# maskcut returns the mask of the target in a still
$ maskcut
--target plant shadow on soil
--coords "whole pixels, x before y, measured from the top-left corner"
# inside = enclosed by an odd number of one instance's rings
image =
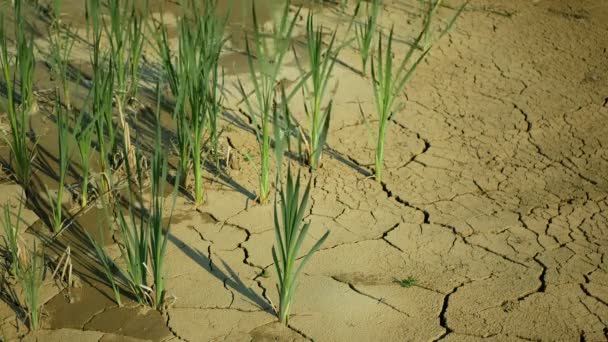
[[[190,258],[200,266],[219,280],[223,282],[227,288],[232,289],[246,298],[252,303],[256,305],[262,311],[272,312],[272,308],[266,300],[245,284],[243,282],[237,274],[224,260],[220,259],[222,266],[226,269],[227,273],[222,272],[219,268],[214,266],[214,262],[202,252],[196,249],[194,249],[178,238],[171,234],[169,238],[172,243]]]

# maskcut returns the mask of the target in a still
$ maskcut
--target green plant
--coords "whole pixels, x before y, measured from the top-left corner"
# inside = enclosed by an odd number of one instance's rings
[[[100,193],[110,195],[111,183],[111,170],[109,156],[115,145],[116,138],[115,131],[115,125],[113,121],[113,106],[112,95],[114,90],[113,73],[111,68],[105,70],[100,66],[94,64],[93,68],[92,93],[92,101],[91,108],[94,115],[93,119],[97,141],[97,145],[99,152],[99,170],[98,189]],[[106,140],[106,131],[108,136]]]
[[[192,52],[192,47],[193,43],[188,39],[192,35],[181,35],[183,18],[178,21],[178,55],[175,59],[171,51],[166,25],[163,21],[165,16],[161,13],[161,23],[158,30],[148,30],[154,32],[153,37],[155,41],[155,46],[165,72],[169,87],[175,99],[175,104],[172,115],[176,125],[177,149],[179,160],[177,172],[182,176],[183,185],[185,188],[190,162],[190,147],[191,143],[188,119],[186,114],[188,97],[186,89],[188,84],[187,79],[189,66],[185,55]]]
[[[1,222],[4,232],[4,236],[2,237],[4,244],[4,248],[8,251],[10,258],[7,262],[11,274],[16,276],[18,274],[20,249],[19,238],[20,240],[20,231],[19,233],[22,209],[22,201],[20,201],[19,208],[14,223],[11,217],[10,204],[6,203],[3,207],[3,218]]]
[[[298,286],[297,281],[302,268],[325,241],[329,234],[329,230],[320,238],[298,264],[296,263],[299,256],[302,244],[308,233],[310,223],[303,223],[303,218],[307,210],[307,205],[309,198],[311,186],[310,179],[300,201],[300,174],[294,182],[290,169],[288,170],[287,181],[284,189],[281,189],[280,196],[281,220],[277,210],[278,206],[275,200],[274,221],[276,240],[276,246],[272,246],[272,255],[278,279],[279,302],[278,316],[280,321],[287,325],[294,294]]]
[[[415,52],[430,26],[425,24],[423,29],[405,55],[401,63],[397,65],[393,65],[393,51],[392,47],[393,41],[394,27],[391,28],[387,41],[385,53],[383,52],[382,41],[382,36],[378,37],[377,63],[372,58],[372,73],[374,96],[378,118],[378,132],[376,138],[375,177],[378,183],[382,182],[383,172],[384,150],[384,146],[388,124],[391,121],[394,114],[402,109],[405,104],[396,102],[397,98],[402,92],[420,63],[427,55],[432,45],[428,47],[419,55],[415,57]],[[440,37],[446,34],[452,27],[455,21],[465,8],[467,2],[464,2],[457,10],[447,25],[441,33]]]
[[[167,173],[167,160],[163,150],[161,142],[162,138],[160,116],[160,103],[157,104],[157,119],[155,141],[155,147],[151,165],[151,198],[152,200],[149,219],[151,264],[152,273],[154,284],[156,309],[161,311],[164,300],[165,287],[164,274],[165,271],[164,262],[167,244],[170,231],[172,214],[175,206],[175,201],[177,194],[174,189],[171,208],[167,217],[164,212],[166,208],[165,197],[164,197]],[[177,180],[179,183],[179,174]]]
[[[143,27],[136,13],[133,0],[107,0],[107,4],[109,11],[109,24],[104,22],[104,29],[109,40],[111,56],[112,56],[110,64],[115,77],[115,89],[117,93],[117,100],[124,105],[130,96],[134,95],[137,88],[138,78],[138,68],[144,41],[143,36]]]
[[[190,63],[194,68],[187,76],[188,83],[191,124],[190,122],[192,143],[190,152],[193,163],[195,196],[195,203],[198,205],[202,204],[203,196],[203,181],[202,177],[203,163],[203,153],[205,142],[205,135],[208,127],[213,140],[217,132],[217,116],[221,109],[219,95],[217,89],[219,56],[225,41],[223,35],[224,23],[216,19],[214,7],[205,8],[202,18],[196,22],[196,31],[197,37],[192,38],[194,52],[189,55]],[[182,25],[183,30],[180,34],[185,35],[188,29],[187,25]],[[212,4],[208,0],[206,4]]]
[[[145,17],[141,18],[136,12],[134,5],[131,10],[130,18],[127,33],[127,39],[129,52],[129,56],[127,60],[128,67],[129,79],[126,95],[127,99],[134,98],[137,94],[139,86],[139,71],[140,63],[145,41],[145,35],[143,23],[146,19]],[[143,12],[147,14],[147,9]]]
[[[126,276],[131,291],[136,297],[139,303],[144,304],[149,303],[149,287],[147,286],[148,264],[148,247],[149,232],[145,216],[142,212],[138,220],[138,214],[134,208],[129,203],[128,214],[128,220],[122,210],[118,209],[117,218],[120,236],[123,244],[121,247],[121,254],[126,267],[121,273]]]
[[[330,100],[323,111],[324,100],[327,90],[327,86],[336,61],[336,57],[339,52],[339,48],[334,50],[334,44],[336,37],[335,31],[331,36],[330,41],[326,48],[323,48],[324,44],[323,38],[325,34],[323,27],[315,28],[313,15],[311,12],[307,19],[307,37],[308,55],[310,66],[310,77],[312,85],[312,90],[305,84],[304,89],[309,102],[307,106],[305,103],[305,110],[310,122],[309,128],[310,132],[310,138],[308,156],[308,162],[312,169],[317,167],[325,144],[329,128],[333,101]]]
[[[404,287],[405,288],[409,288],[413,286],[417,285],[417,279],[413,276],[411,275],[407,277],[407,278],[399,280],[396,280],[396,282],[400,284],[400,286]]]
[[[366,75],[368,60],[373,53],[373,37],[376,32],[381,8],[381,0],[371,0],[371,10],[368,6],[368,15],[364,23],[356,26],[356,37],[357,45],[361,59],[362,65],[362,71],[363,75]],[[359,0],[356,7],[354,16],[357,16],[363,0]]]
[[[223,72],[220,71],[219,58],[225,42],[224,33],[227,16],[219,16],[216,10],[217,2],[213,0],[206,0],[201,16],[188,17],[181,18],[178,23],[179,41],[178,53],[175,62],[171,53],[164,24],[155,37],[157,48],[169,80],[169,86],[176,100],[174,114],[177,130],[177,147],[180,158],[179,171],[185,182],[191,165],[194,177],[194,198],[197,205],[203,204],[203,154],[207,141],[211,141],[212,149],[217,157],[218,133],[218,117],[222,110],[222,93],[217,89],[223,85]],[[199,13],[194,1],[190,2],[191,13]]]
[[[86,0],[86,24],[87,34],[92,42],[91,54],[90,56],[92,71],[92,82],[90,90],[90,107],[93,117],[93,122],[99,156],[99,177],[97,180],[97,185],[98,191],[102,197],[111,196],[111,172],[109,156],[115,150],[116,133],[115,124],[113,118],[113,98],[115,89],[114,84],[114,69],[112,60],[109,66],[103,64],[108,58],[102,54],[101,45],[102,35],[104,27],[99,19],[102,17],[100,0]],[[88,190],[86,194],[83,186],[81,197],[82,195],[88,198]],[[87,152],[85,147],[84,155],[86,156]],[[81,151],[81,161],[83,156]],[[83,176],[83,182],[86,182]],[[106,140],[106,132],[108,137]],[[83,164],[87,164],[86,160]]]
[[[0,65],[8,99],[7,109],[11,131],[10,139],[5,137],[10,148],[14,163],[12,168],[16,179],[27,191],[29,187],[34,156],[34,148],[28,149],[29,117],[33,104],[33,78],[35,62],[33,39],[25,37],[25,29],[21,15],[21,1],[15,1],[16,37],[17,53],[14,64],[11,64],[8,49],[7,34],[4,23],[4,17],[0,13]],[[14,92],[15,76],[15,70],[18,74],[20,81],[20,105],[17,105]]]
[[[432,44],[434,38],[433,37],[432,29],[431,25],[433,21],[433,17],[438,9],[442,4],[442,0],[419,0],[420,4],[424,9],[424,13],[423,26],[424,26],[422,42],[423,43],[420,47],[424,50],[428,49]]]
[[[114,122],[113,103],[114,91],[118,92],[121,100],[124,94],[124,83],[116,82],[122,87],[123,92],[118,91],[115,85],[115,79],[122,79],[126,77],[123,71],[121,76],[115,76],[116,68],[125,66],[116,60],[121,61],[122,52],[116,57],[117,52],[111,50],[108,55],[102,55],[101,43],[103,30],[109,31],[108,27],[100,22],[102,16],[100,0],[86,0],[87,33],[92,42],[91,54],[90,58],[92,70],[91,101],[91,108],[95,121],[95,126],[100,155],[100,173],[109,175],[109,165],[108,155],[116,152],[116,126]],[[122,33],[115,33],[120,36],[109,39],[115,41],[111,44],[115,50],[122,49]],[[117,2],[113,0],[113,11],[120,10]],[[102,187],[108,191],[107,185]],[[106,134],[109,139],[104,139]]]
[[[71,52],[75,41],[74,38],[75,34],[67,28],[62,27],[61,16],[61,10],[62,0],[53,0],[52,10],[53,14],[53,19],[49,29],[50,59],[51,71],[55,78],[59,80],[61,90],[68,112],[72,109],[71,103],[70,90],[68,84],[68,64]]]
[[[76,141],[78,149],[80,161],[81,178],[80,193],[80,204],[82,208],[88,205],[89,186],[91,169],[90,165],[91,163],[92,141],[96,119],[95,117],[92,121],[85,111],[81,111],[74,130],[74,137]]]
[[[103,234],[101,227],[99,224],[99,236],[101,240],[99,244],[89,233],[85,231],[91,245],[93,246],[95,253],[101,264],[103,269],[104,275],[108,281],[113,291],[116,302],[119,306],[122,306],[122,303],[119,285],[118,284],[115,278],[114,271],[115,269],[119,269],[113,260],[108,256],[103,247],[104,243]]]
[[[291,119],[292,117],[285,91],[283,87],[281,87],[281,100],[280,104],[275,104],[273,107],[273,132],[274,148],[276,167],[276,177],[275,181],[278,185],[282,172],[283,160],[285,149],[290,150],[290,139],[292,127]]]
[[[252,9],[254,26],[253,39],[252,45],[247,38],[246,49],[248,60],[249,77],[254,87],[253,93],[255,101],[249,100],[249,95],[245,90],[243,84],[239,80],[239,88],[243,97],[252,121],[259,147],[261,162],[259,185],[259,202],[266,202],[270,193],[271,128],[276,90],[279,80],[279,75],[285,55],[290,50],[293,29],[300,12],[300,8],[290,19],[289,9],[290,1],[286,1],[280,20],[274,21],[271,33],[266,35],[261,32],[254,4]],[[295,92],[302,85],[306,78],[302,79],[285,99],[289,100]],[[259,79],[257,74],[259,71]]]
[[[135,154],[135,175],[130,175],[131,169],[130,160],[126,158],[127,182],[137,182],[129,186],[129,189],[137,189],[137,197],[130,190],[126,211],[126,215],[120,208],[116,209],[115,216],[121,241],[119,245],[121,255],[125,268],[121,268],[108,258],[103,249],[94,240],[90,239],[95,247],[96,253],[104,268],[104,272],[113,288],[117,302],[120,304],[120,295],[118,286],[114,279],[112,269],[116,268],[125,279],[128,287],[135,296],[139,303],[151,305],[160,310],[163,304],[165,288],[164,273],[164,261],[173,210],[175,203],[177,187],[174,188],[173,201],[168,216],[165,195],[165,189],[168,165],[161,142],[160,103],[160,94],[158,94],[157,118],[154,150],[151,163],[151,175],[150,204],[148,208],[143,205],[144,173],[142,156],[137,148]],[[104,209],[108,222],[112,221],[108,210]],[[152,277],[153,285],[148,284],[148,276]],[[179,182],[179,173],[176,181]]]
[[[44,277],[45,270],[44,255],[44,251],[41,252],[41,255],[38,255],[37,250],[36,243],[34,243],[33,250],[23,262],[21,262],[17,270],[17,278],[23,292],[24,307],[26,308],[29,323],[31,330],[36,330],[39,328],[39,324],[41,311],[40,290]]]
[[[418,43],[422,35],[417,38],[415,45],[411,46],[401,64],[396,67],[393,64],[393,52],[392,48],[393,38],[393,28],[391,28],[387,42],[386,52],[383,51],[382,36],[378,38],[377,63],[372,60],[372,72],[374,95],[378,117],[378,129],[375,164],[375,175],[378,182],[382,182],[383,170],[384,146],[387,128],[390,121],[395,112],[401,108],[395,108],[395,102],[398,97],[413,74],[416,68],[426,55],[428,50],[419,55],[412,65],[408,68],[407,64],[414,56],[415,47]]]
[[[69,131],[67,114],[62,109],[57,97],[55,107],[55,111],[57,123],[58,149],[59,154],[58,159],[59,164],[58,185],[57,193],[54,198],[48,190],[47,190],[52,216],[51,222],[53,231],[56,233],[62,229],[63,225],[63,197],[65,189],[65,178],[70,160],[69,153]]]

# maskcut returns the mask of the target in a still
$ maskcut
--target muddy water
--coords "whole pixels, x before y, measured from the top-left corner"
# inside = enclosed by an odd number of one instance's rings
[[[271,19],[274,14],[285,4],[285,0],[219,0],[217,6],[218,15],[225,15],[229,13],[228,20],[228,24],[236,30],[237,27],[244,28],[251,28],[253,24],[252,10],[254,2],[258,19],[262,23]],[[157,0],[144,1],[142,0],[135,0],[135,7],[140,13],[147,12],[153,14],[162,12],[166,15],[182,15],[183,11],[179,1]],[[64,23],[76,27],[84,27],[86,22],[86,13],[84,1],[80,0],[64,0],[62,8],[62,19]],[[40,1],[42,6],[48,6],[52,3],[50,0]],[[203,1],[198,1],[199,7],[202,7]]]

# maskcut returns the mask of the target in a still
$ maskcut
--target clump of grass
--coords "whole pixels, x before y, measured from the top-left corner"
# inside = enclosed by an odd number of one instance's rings
[[[305,103],[305,110],[310,121],[309,125],[310,137],[308,156],[308,162],[310,167],[314,169],[318,166],[321,157],[322,151],[326,141],[329,128],[333,101],[330,100],[326,105],[324,101],[330,77],[334,67],[339,49],[334,49],[334,44],[336,37],[335,31],[331,36],[330,40],[325,49],[323,40],[325,33],[323,26],[319,28],[315,27],[313,14],[311,12],[308,16],[306,25],[307,29],[307,39],[308,55],[310,66],[310,79],[313,87],[309,88],[305,83],[304,88],[308,100],[308,104]]]
[[[294,180],[290,170],[288,170],[287,181],[284,189],[280,193],[280,203],[281,215],[280,219],[277,209],[279,205],[275,202],[274,220],[276,239],[276,246],[272,246],[272,255],[278,279],[279,303],[278,315],[280,322],[287,325],[295,291],[298,285],[297,280],[304,266],[325,241],[329,234],[329,230],[320,238],[297,265],[297,261],[303,242],[308,233],[310,223],[304,223],[303,218],[306,212],[312,183],[309,181],[300,201],[300,175]]]
[[[135,296],[139,303],[149,305],[161,311],[164,300],[165,286],[164,274],[165,270],[164,263],[173,210],[175,203],[177,186],[174,189],[173,200],[167,216],[168,205],[164,196],[168,166],[162,144],[160,116],[160,94],[159,96],[154,150],[151,160],[150,178],[151,182],[150,197],[150,206],[146,208],[143,204],[143,195],[145,172],[142,161],[143,155],[136,149],[135,156],[135,175],[128,175],[127,182],[137,182],[128,188],[138,190],[137,197],[130,190],[126,213],[117,207],[115,215],[121,240],[120,249],[125,268],[121,268],[108,257],[102,247],[90,238],[94,246],[96,253],[102,264],[104,272],[112,287],[118,304],[121,305],[119,287],[114,278],[114,267],[125,278],[128,288]],[[126,168],[128,174],[133,169],[129,164]],[[109,213],[106,208],[106,217],[111,221]],[[152,284],[147,280],[152,277]],[[126,159],[127,165],[131,161]],[[180,182],[178,173],[177,182]]]
[[[68,111],[72,109],[71,103],[70,90],[68,84],[68,64],[70,55],[75,41],[74,38],[75,34],[62,26],[61,17],[61,12],[62,0],[54,0],[53,2],[52,9],[54,18],[50,26],[49,38],[50,46],[50,57],[51,70],[55,78],[59,80],[60,86],[58,89],[60,89]]]
[[[92,120],[85,111],[81,111],[74,130],[74,137],[77,144],[80,162],[80,181],[80,204],[83,208],[88,205],[89,195],[89,187],[91,170],[90,163],[91,165],[92,145],[96,118]]]
[[[99,169],[97,183],[97,189],[99,194],[104,197],[111,197],[111,183],[112,173],[109,156],[115,152],[116,140],[116,127],[113,117],[113,100],[115,89],[114,62],[110,60],[107,66],[106,61],[113,58],[111,54],[109,59],[102,52],[101,47],[102,33],[107,27],[100,21],[102,17],[100,0],[86,0],[86,24],[87,34],[92,43],[90,59],[92,70],[92,79],[89,97],[93,123],[91,129],[94,133],[99,153]],[[89,161],[87,155],[90,151],[85,148],[79,152],[81,161],[88,169]],[[88,181],[83,178],[82,183],[81,196],[88,197]],[[79,146],[86,144],[87,138],[86,134],[77,138]],[[83,119],[80,119],[80,128]]]
[[[148,269],[149,228],[146,219],[145,214],[141,213],[138,219],[138,213],[133,203],[129,203],[128,214],[126,215],[119,208],[116,218],[118,222],[119,233],[122,241],[121,248],[121,254],[125,265],[125,269],[120,271],[126,278],[131,291],[136,297],[138,302],[142,304],[151,304],[149,294],[150,290],[147,279]],[[138,172],[141,176],[142,171],[138,167]]]
[[[44,277],[45,270],[44,255],[43,250],[39,256],[38,254],[36,244],[34,242],[33,250],[24,261],[25,262],[20,263],[17,269],[17,279],[22,289],[23,293],[24,307],[26,308],[29,325],[32,330],[37,330],[39,327],[41,313],[40,290]]]
[[[0,12],[0,65],[8,99],[7,109],[11,133],[10,137],[5,137],[11,151],[13,164],[12,169],[16,179],[27,192],[29,187],[32,169],[32,162],[35,155],[34,148],[30,149],[28,145],[29,138],[28,134],[30,129],[29,120],[33,104],[33,78],[35,62],[33,41],[31,37],[26,37],[24,24],[21,15],[21,1],[15,1],[16,35],[17,55],[13,64],[8,52],[8,44],[3,15]],[[16,72],[20,81],[20,104],[17,105],[14,90]]]
[[[11,218],[10,203],[6,203],[3,207],[3,217],[1,221],[4,233],[3,240],[4,244],[4,248],[8,251],[10,259],[6,260],[8,268],[11,274],[15,276],[17,275],[20,261],[21,249],[19,241],[20,237],[20,228],[22,208],[22,200],[20,203],[15,221]]]
[[[114,93],[117,89],[115,85],[115,78],[122,78],[115,75],[115,70],[118,63],[114,61],[121,56],[116,56],[117,51],[109,51],[109,57],[102,54],[101,45],[103,30],[108,28],[99,21],[102,16],[101,9],[101,5],[99,0],[87,0],[86,6],[87,22],[87,32],[92,41],[91,56],[92,78],[91,91],[91,108],[94,115],[97,118],[96,123],[97,142],[99,146],[100,158],[100,173],[110,174],[108,155],[116,152],[116,125],[114,122],[113,103]],[[122,43],[113,42],[114,49],[122,48]],[[106,134],[109,139],[104,139]]]
[[[129,80],[127,87],[126,98],[128,99],[136,97],[139,89],[139,68],[145,40],[145,34],[143,22],[145,18],[141,18],[136,12],[134,5],[131,10],[127,34],[128,49],[130,53],[127,61]]]
[[[422,31],[413,44],[412,43],[400,64],[393,64],[393,42],[394,28],[391,28],[386,45],[386,51],[383,50],[382,40],[382,36],[378,37],[377,61],[372,60],[372,73],[374,96],[378,118],[378,127],[375,164],[375,177],[378,182],[382,182],[383,174],[384,146],[388,124],[392,119],[395,113],[401,110],[405,105],[396,101],[413,75],[417,67],[429,52],[432,45],[426,48],[423,52],[416,56],[415,52],[430,26],[425,25]],[[464,9],[466,2],[460,6],[451,19],[441,35],[442,36],[449,31],[457,18]]]
[[[372,0],[370,5],[368,7],[368,14],[364,23],[356,26],[355,31],[356,40],[362,64],[362,74],[366,76],[368,60],[370,56],[373,55],[373,39],[377,29],[381,6],[381,0]],[[361,8],[362,0],[359,0],[356,7],[354,17],[357,16]]]
[[[31,329],[36,331],[39,327],[39,324],[41,312],[40,291],[45,272],[44,253],[38,254],[36,242],[34,243],[32,252],[27,251],[20,242],[20,227],[23,201],[20,201],[19,209],[13,221],[11,217],[10,208],[10,204],[6,203],[3,208],[3,217],[1,221],[4,232],[3,240],[5,247],[9,253],[9,269],[12,275],[16,277],[23,293],[21,306],[25,309],[28,322]]]
[[[239,82],[240,89],[252,121],[259,147],[261,162],[259,184],[259,201],[263,203],[267,201],[270,192],[271,152],[271,129],[273,117],[273,108],[276,99],[279,76],[284,59],[291,46],[292,33],[300,12],[299,8],[290,19],[289,9],[291,1],[286,1],[280,20],[272,22],[272,31],[267,34],[262,33],[254,5],[252,9],[254,28],[252,40],[253,44],[246,40],[246,49],[248,60],[249,77],[254,87],[254,100],[249,100],[249,94],[245,90],[243,84]],[[290,99],[295,91],[301,86],[305,79],[304,77],[286,98],[286,101]]]
[[[292,120],[292,115],[284,88],[281,86],[281,101],[278,105],[276,102],[273,108],[273,126],[274,148],[276,167],[276,183],[278,184],[279,180],[282,175],[282,169],[285,150],[291,150],[290,145],[291,131],[293,127]]]
[[[219,137],[218,124],[218,117],[221,113],[223,96],[219,89],[223,84],[223,73],[219,65],[220,54],[226,41],[224,37],[227,16],[219,16],[216,10],[217,1],[213,0],[205,0],[201,16],[195,16],[200,12],[194,2],[190,3],[193,18],[181,18],[178,23],[179,39],[178,55],[175,61],[172,56],[164,26],[156,36],[157,47],[168,76],[170,89],[176,100],[174,114],[177,130],[177,147],[180,158],[179,172],[186,183],[188,170],[192,168],[194,179],[194,198],[197,206],[203,203],[203,170],[205,145],[210,141],[213,152],[217,157],[217,146]]]
[[[378,182],[382,182],[383,170],[384,148],[387,127],[394,114],[400,108],[395,106],[395,102],[398,97],[413,74],[416,68],[426,55],[429,50],[424,51],[414,62],[412,66],[408,67],[407,63],[414,57],[415,47],[411,46],[403,61],[397,66],[393,66],[393,48],[392,50],[394,28],[391,28],[386,45],[386,51],[383,52],[382,37],[378,37],[377,64],[372,59],[372,72],[374,95],[379,124],[377,136],[376,156],[375,161],[375,177]],[[417,45],[422,35],[420,35],[417,40],[415,45]]]
[[[112,259],[108,256],[103,247],[104,245],[103,233],[100,224],[98,231],[99,231],[100,243],[95,240],[87,233],[87,236],[94,250],[97,257],[101,263],[104,274],[110,285],[113,291],[115,300],[118,306],[122,306],[122,302],[121,298],[120,289],[117,279],[113,271],[118,269],[118,267]]]
[[[47,191],[52,216],[51,220],[52,228],[55,233],[59,232],[63,226],[63,202],[65,187],[65,180],[70,159],[69,154],[69,131],[67,113],[63,111],[58,99],[55,105],[56,123],[57,121],[58,151],[59,152],[58,159],[59,164],[58,173],[58,187],[56,196],[52,196],[50,192],[47,188]]]
[[[167,174],[167,159],[162,147],[161,140],[160,108],[157,108],[157,118],[155,147],[151,165],[151,194],[152,202],[150,210],[149,224],[150,234],[151,265],[155,294],[155,305],[157,310],[161,310],[164,302],[165,286],[164,274],[165,270],[164,263],[166,250],[171,224],[171,220],[177,194],[174,190],[171,208],[167,217],[164,212],[167,207],[166,200],[164,196]]]
[[[411,275],[404,279],[398,280],[395,281],[401,286],[405,288],[409,288],[413,286],[417,285],[418,281],[417,280],[414,276]]]
[[[117,92],[117,98],[123,105],[136,93],[138,85],[138,72],[144,40],[144,35],[142,22],[136,12],[134,2],[130,0],[107,0],[107,4],[109,11],[109,24],[105,23],[104,28],[110,43],[110,51],[112,56],[111,65],[115,78],[115,89]]]
[[[99,153],[99,171],[100,177],[98,186],[101,193],[110,194],[112,173],[109,157],[115,145],[116,140],[114,123],[112,117],[113,117],[112,94],[114,87],[111,68],[105,75],[93,80],[94,86],[94,112],[98,113],[95,123],[96,134]],[[108,132],[108,139],[106,139],[105,132]]]

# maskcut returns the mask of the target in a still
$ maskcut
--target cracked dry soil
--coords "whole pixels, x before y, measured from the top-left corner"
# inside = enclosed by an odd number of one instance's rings
[[[378,185],[370,176],[374,157],[365,122],[359,116],[359,105],[374,123],[371,81],[352,71],[360,62],[354,50],[343,49],[333,77],[340,82],[334,97],[334,115],[323,165],[314,175],[314,189],[307,219],[312,222],[311,235],[316,238],[329,228],[330,238],[305,268],[288,329],[277,324],[271,308],[277,301],[270,249],[274,239],[271,205],[256,205],[248,196],[258,186],[254,166],[243,160],[238,167],[230,167],[228,180],[210,177],[205,206],[197,212],[183,197],[178,200],[167,259],[170,304],[163,314],[137,307],[116,308],[104,287],[80,265],[84,285],[69,295],[46,283],[44,330],[30,335],[12,306],[4,301],[0,303],[0,321],[4,338],[31,341],[438,341],[607,341],[608,335],[608,5],[605,1],[473,0],[450,34],[436,45],[407,88],[407,107],[395,117],[387,136],[385,182]],[[412,13],[413,0],[387,1],[380,24],[385,31],[393,23],[403,40],[414,35],[420,17]],[[256,159],[254,135],[239,126],[226,131],[223,144],[235,151],[247,151]],[[325,23],[333,25],[344,18],[332,7],[314,8]],[[20,193],[19,187],[5,180],[0,185],[0,205]],[[225,125],[248,121],[238,110],[239,98],[229,98],[234,117]],[[228,79],[236,80],[242,60],[233,56],[225,64],[235,68]],[[33,228],[40,222],[34,211],[24,210],[25,221]],[[418,281],[407,289],[395,281],[412,276]],[[286,77],[293,76],[297,68],[288,62]],[[407,46],[399,42],[396,55],[402,55]],[[443,7],[439,15],[447,18],[452,10]]]

